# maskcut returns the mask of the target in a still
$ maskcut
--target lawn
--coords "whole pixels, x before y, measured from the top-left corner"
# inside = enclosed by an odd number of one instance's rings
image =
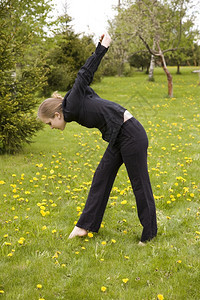
[[[199,113],[200,88],[197,75],[192,73],[192,68],[182,68],[182,75],[176,75],[176,68],[171,67],[174,85],[174,98],[168,98],[166,77],[160,68],[155,71],[155,82],[148,82],[145,73],[135,72],[132,77],[125,78],[111,77],[103,78],[101,82],[92,86],[103,98],[115,101],[126,107],[144,126],[148,134],[149,140],[148,158],[149,170],[157,209],[158,223],[158,236],[143,247],[138,245],[142,230],[137,215],[135,200],[125,168],[121,167],[112,190],[99,234],[89,233],[87,237],[68,240],[68,236],[76,223],[86,201],[93,174],[107,145],[97,130],[84,128],[75,123],[68,123],[64,132],[53,130],[46,128],[38,133],[31,145],[25,146],[23,152],[13,156],[5,155],[0,157],[1,174],[0,179],[0,299],[13,300],[36,300],[40,299],[51,300],[61,299],[72,300],[91,300],[108,299],[125,300],[182,299],[195,300],[200,299],[200,257],[199,253],[200,243],[199,158],[200,130]]]

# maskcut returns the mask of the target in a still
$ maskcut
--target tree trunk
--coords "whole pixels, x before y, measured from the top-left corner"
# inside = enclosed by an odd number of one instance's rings
[[[172,98],[173,96],[173,85],[172,76],[167,68],[165,60],[163,53],[160,53],[161,61],[162,61],[162,65],[163,69],[167,76],[168,84],[168,96]]]
[[[180,65],[178,63],[177,65],[177,74],[181,74],[180,69]]]
[[[155,60],[155,56],[153,55],[151,55],[151,59],[149,71],[149,79],[147,80],[151,81],[154,81],[154,74]]]

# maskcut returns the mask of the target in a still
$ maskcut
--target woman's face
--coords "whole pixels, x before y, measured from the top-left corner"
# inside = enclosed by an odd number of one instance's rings
[[[66,125],[66,122],[64,120],[63,114],[56,112],[55,113],[54,118],[44,118],[46,117],[41,118],[41,120],[43,123],[47,124],[52,128],[50,129],[55,129],[64,130]]]

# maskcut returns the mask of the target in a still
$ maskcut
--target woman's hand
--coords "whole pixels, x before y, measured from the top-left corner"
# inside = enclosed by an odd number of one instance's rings
[[[107,48],[109,47],[112,40],[111,39],[110,35],[106,32],[107,33],[102,34],[102,37],[101,35],[100,41],[101,45]]]

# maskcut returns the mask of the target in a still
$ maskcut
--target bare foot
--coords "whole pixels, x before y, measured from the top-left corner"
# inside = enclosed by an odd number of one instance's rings
[[[138,244],[140,246],[145,246],[146,244],[140,241]]]
[[[87,230],[84,229],[79,227],[75,226],[73,230],[70,234],[68,238],[71,239],[77,236],[81,236],[79,237],[87,235],[88,231],[87,233]]]

